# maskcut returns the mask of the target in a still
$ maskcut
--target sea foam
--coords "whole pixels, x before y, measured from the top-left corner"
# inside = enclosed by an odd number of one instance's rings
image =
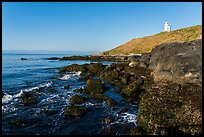
[[[75,76],[79,76],[82,72],[80,71],[78,72],[74,72],[67,74],[66,74],[62,77],[58,79],[65,80],[66,80],[70,78]]]
[[[20,97],[23,93],[23,92],[27,92],[35,90],[40,88],[47,87],[51,86],[52,82],[47,82],[49,83],[41,84],[39,85],[34,87],[22,90],[21,90],[17,93],[13,95],[11,95],[7,93],[6,92],[2,99],[2,104],[3,104],[7,103],[16,98]]]

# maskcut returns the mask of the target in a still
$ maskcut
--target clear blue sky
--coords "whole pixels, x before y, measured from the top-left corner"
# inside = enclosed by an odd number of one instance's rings
[[[58,2],[14,2],[4,2],[2,5],[2,38],[3,50],[48,50],[89,51],[103,51],[111,49],[120,45],[134,38],[146,36],[158,33],[163,31],[163,25],[165,21],[168,21],[173,30],[196,25],[202,25],[202,2],[124,2]]]

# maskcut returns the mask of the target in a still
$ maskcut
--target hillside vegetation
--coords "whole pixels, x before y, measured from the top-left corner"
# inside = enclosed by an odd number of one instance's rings
[[[106,51],[101,54],[106,55],[112,55],[123,54],[127,55],[132,53],[133,54],[138,54],[150,52],[153,48],[160,44],[167,42],[185,42],[190,41],[201,38],[202,32],[202,25],[196,25],[198,26],[194,26],[180,29],[169,32],[162,32],[151,36],[147,36],[145,37],[132,39],[132,40],[113,49]]]

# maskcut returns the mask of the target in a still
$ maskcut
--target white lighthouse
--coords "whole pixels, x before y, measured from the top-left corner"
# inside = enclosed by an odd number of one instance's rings
[[[164,31],[166,32],[170,32],[171,30],[171,26],[167,23],[169,22],[165,22],[164,27]]]

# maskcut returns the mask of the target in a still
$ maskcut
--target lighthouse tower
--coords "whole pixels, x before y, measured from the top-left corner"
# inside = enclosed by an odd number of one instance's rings
[[[167,23],[169,22],[165,22],[164,27],[164,31],[166,32],[170,32],[171,30],[171,26]]]

